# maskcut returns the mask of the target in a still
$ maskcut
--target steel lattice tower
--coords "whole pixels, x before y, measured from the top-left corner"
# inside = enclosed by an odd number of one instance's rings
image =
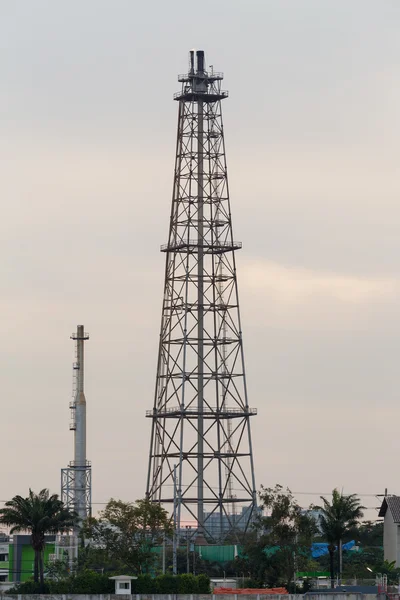
[[[152,422],[147,488],[147,495],[152,501],[175,504],[178,528],[183,517],[197,520],[197,534],[216,541],[246,530],[252,518],[256,497],[250,426],[250,417],[257,412],[248,405],[235,261],[235,252],[242,244],[233,240],[221,105],[228,93],[221,89],[223,74],[205,70],[203,51],[190,51],[189,73],[178,77],[183,89],[173,96],[179,106],[175,169],[168,243],[160,248],[166,255],[166,267],[154,408],[146,413]]]

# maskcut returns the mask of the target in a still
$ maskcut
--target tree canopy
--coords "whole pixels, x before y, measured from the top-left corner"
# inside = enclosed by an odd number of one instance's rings
[[[164,536],[171,536],[172,529],[169,515],[159,504],[151,502],[145,499],[132,503],[114,499],[110,499],[104,510],[100,512],[99,517],[88,519],[82,530],[87,544],[80,554],[79,560],[82,566],[112,571],[118,570],[133,574],[149,572],[158,556],[153,552],[154,547],[162,543]]]
[[[332,497],[331,501],[322,496],[320,497],[324,505],[317,507],[321,514],[320,521],[320,526],[325,537],[329,543],[331,580],[331,587],[334,588],[334,562],[333,558],[336,544],[338,553],[338,577],[340,583],[342,575],[342,541],[346,534],[352,531],[355,531],[363,514],[363,508],[358,497],[356,494],[345,495],[334,488],[332,492]]]
[[[322,496],[323,506],[317,507],[321,513],[320,523],[322,530],[328,541],[336,543],[343,540],[347,533],[355,530],[359,524],[360,519],[363,517],[363,511],[365,507],[361,506],[360,500],[356,494],[346,495],[336,489],[332,490],[332,497],[331,501]]]
[[[310,557],[310,549],[313,537],[316,532],[315,520],[307,512],[302,510],[289,489],[285,489],[277,484],[274,488],[266,488],[262,487],[259,495],[261,512],[252,534],[248,535],[243,550],[244,556],[236,560],[236,566],[239,572],[246,573],[255,584],[273,587],[280,585],[288,586],[294,579],[296,570],[309,570],[315,566]]]

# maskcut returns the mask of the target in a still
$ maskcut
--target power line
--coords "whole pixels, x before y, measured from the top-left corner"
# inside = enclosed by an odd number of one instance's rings
[[[328,492],[301,492],[295,491],[291,493],[294,494],[301,495],[322,496],[326,496],[332,494],[332,491]],[[369,493],[365,493],[353,492],[351,493],[361,497],[375,497],[382,496],[382,494],[380,493],[374,493],[376,494]],[[346,493],[345,495],[350,495],[350,493]]]
[[[328,496],[332,494],[332,491],[328,492],[322,492],[300,491],[290,491],[293,495],[297,495],[320,496]],[[356,496],[363,497],[370,497],[377,498],[385,495],[381,493],[369,493],[351,492],[351,494],[355,494]],[[92,505],[108,505],[109,501],[104,502],[104,501],[100,502],[92,501]],[[8,502],[8,500],[0,500],[0,503],[4,503]],[[218,490],[217,486],[210,489]],[[231,491],[241,491],[238,489],[234,489]],[[172,485],[168,486],[168,483],[166,487],[172,487]],[[350,492],[345,494],[346,495],[350,495]]]

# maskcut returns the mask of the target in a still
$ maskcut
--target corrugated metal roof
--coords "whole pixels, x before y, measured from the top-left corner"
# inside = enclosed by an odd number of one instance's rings
[[[400,523],[400,496],[386,496],[384,499],[379,512],[379,516],[383,518],[386,514],[388,507],[395,523]]]

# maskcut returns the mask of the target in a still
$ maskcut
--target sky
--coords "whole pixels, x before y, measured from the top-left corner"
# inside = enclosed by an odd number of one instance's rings
[[[177,74],[187,70],[189,48],[205,49],[207,63],[225,73],[224,86],[230,93],[223,105],[234,236],[243,242],[237,264],[250,405],[259,408],[252,427],[257,486],[288,485],[304,507],[335,488],[359,494],[368,510],[380,504],[375,494],[400,493],[399,469],[400,243],[400,117],[400,3],[396,0],[203,0],[200,4],[184,1],[78,0],[2,0],[0,7],[0,184],[2,215],[0,222],[0,310],[1,442],[0,500],[46,487],[60,492],[60,471],[73,457],[73,437],[69,429],[74,347],[69,335],[82,323],[91,336],[86,345],[86,392],[88,416],[88,457],[93,463],[93,497],[95,512],[111,497],[133,500],[144,496],[151,422],[143,416],[153,403],[165,257],[158,247],[167,240],[177,121]]]

